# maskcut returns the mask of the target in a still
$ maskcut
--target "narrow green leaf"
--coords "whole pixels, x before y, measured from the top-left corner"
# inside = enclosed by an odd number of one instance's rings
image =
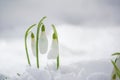
[[[115,52],[117,53],[113,53],[112,56],[120,55],[120,52]]]
[[[118,67],[117,66],[114,61],[111,61],[114,67],[115,71],[119,78],[120,80],[120,71]]]
[[[60,64],[59,55],[57,58],[57,69],[59,69]]]

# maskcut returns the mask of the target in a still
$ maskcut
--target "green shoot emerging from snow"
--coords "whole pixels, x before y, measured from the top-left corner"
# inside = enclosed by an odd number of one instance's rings
[[[48,45],[48,41],[45,30],[45,25],[44,27],[43,20],[47,17],[43,17],[38,24],[36,28],[37,28],[36,33],[36,37],[34,34],[31,30],[32,30],[33,27],[37,25],[35,24],[34,24],[27,29],[25,35],[25,46],[26,54],[28,62],[28,63],[31,67],[31,64],[28,51],[27,42],[28,34],[31,32],[31,46],[33,55],[35,55],[36,59],[36,64],[38,69],[39,67],[39,50],[41,54],[43,54],[47,52]],[[52,50],[50,56],[55,57],[52,59],[56,58],[57,64],[57,69],[58,69],[60,65],[59,60],[59,54],[58,39],[58,35],[56,29],[54,25],[52,25],[53,30],[54,32],[52,36],[53,42],[54,42]],[[40,47],[40,51],[39,49]]]
[[[118,52],[115,53],[111,55],[113,56],[117,56],[118,57],[114,60],[116,61],[111,61],[114,67],[114,70],[112,76],[112,80],[116,80],[118,76],[119,80],[120,78],[120,71],[119,67],[120,69],[119,63],[120,65],[120,53]]]

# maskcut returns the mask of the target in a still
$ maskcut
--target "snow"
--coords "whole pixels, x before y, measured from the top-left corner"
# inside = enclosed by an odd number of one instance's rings
[[[30,1],[24,0],[1,0],[0,3],[0,12],[1,10],[0,19],[0,80],[2,80],[7,77],[12,79],[11,80],[47,80],[81,80],[110,80],[111,74],[113,67],[110,60],[112,59],[111,56],[112,53],[120,51],[120,26],[119,28],[120,22],[120,15],[119,17],[120,11],[120,0],[64,0],[28,0]],[[45,21],[46,26],[50,29],[49,23],[53,23],[58,24],[57,30],[58,30],[60,46],[60,60],[61,66],[59,70],[57,71],[55,67],[55,61],[48,61],[46,57],[48,55],[44,55],[40,54],[40,68],[39,70],[36,68],[35,57],[34,57],[30,48],[31,45],[29,44],[29,49],[32,66],[33,67],[28,67],[26,57],[24,46],[24,39],[19,37],[23,37],[25,29],[32,23],[38,23],[39,20],[45,15],[49,18]],[[59,25],[61,24],[66,24],[64,25]],[[50,39],[49,42],[51,42]],[[20,74],[20,76],[17,75]],[[30,39],[29,42],[30,43]]]
[[[61,25],[57,27],[57,28],[59,36],[60,50],[60,58],[61,66],[59,70],[56,70],[55,63],[55,61],[51,60],[47,60],[46,55],[47,57],[46,53],[45,55],[40,54],[40,69],[38,69],[36,68],[35,57],[33,56],[29,47],[31,61],[32,63],[32,67],[27,66],[27,62],[25,53],[24,44],[24,40],[22,39],[17,39],[13,40],[11,39],[7,40],[1,39],[0,42],[0,73],[10,78],[10,80],[110,80],[113,67],[110,60],[111,60],[111,54],[115,52],[118,52],[120,48],[119,42],[120,40],[119,36],[120,34],[120,27],[115,26],[109,27],[97,27],[99,28],[93,27],[81,26],[65,25]],[[19,77],[17,74],[18,72],[20,75]]]
[[[19,76],[17,77],[12,78],[11,80],[110,80],[112,66],[111,68],[110,65],[111,67],[110,63],[109,63],[105,61],[87,61],[89,62],[81,63],[83,62],[73,64],[66,66],[61,66],[59,70],[56,70],[55,64],[50,65],[46,67],[43,69],[39,69],[32,67],[28,67],[25,72],[25,73],[20,75],[20,78]],[[102,65],[104,66],[101,66]]]

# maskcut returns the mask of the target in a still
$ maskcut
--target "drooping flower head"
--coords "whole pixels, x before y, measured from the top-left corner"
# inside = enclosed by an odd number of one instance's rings
[[[40,52],[41,54],[45,54],[47,52],[48,48],[48,40],[46,34],[45,26],[43,25],[42,24],[41,30],[39,42],[39,46]]]
[[[49,58],[47,59],[56,59],[59,55],[59,51],[58,38],[57,32],[54,25],[53,27],[52,25],[54,32],[52,36],[52,41],[50,49],[47,57]]]
[[[36,32],[36,36],[35,38],[33,31],[32,33],[31,30],[36,24],[34,24],[27,29],[25,33],[25,47],[27,59],[28,61],[28,63],[31,67],[31,65],[28,52],[27,43],[27,38],[29,33],[31,32],[31,45],[32,52],[33,54],[36,58],[36,64],[38,69],[39,67],[39,54],[38,54],[40,50],[41,55],[42,54],[43,54],[47,53],[48,47],[48,38],[47,40],[45,25],[44,27],[43,20],[47,17],[45,16],[39,21]],[[58,37],[56,29],[54,25],[52,25],[54,33],[53,32],[52,38],[52,42],[50,50],[47,57],[49,58],[47,59],[56,59],[57,61],[57,70],[59,67],[59,48],[58,41]]]

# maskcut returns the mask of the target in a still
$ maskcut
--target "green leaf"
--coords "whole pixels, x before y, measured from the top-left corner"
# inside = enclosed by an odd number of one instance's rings
[[[111,61],[114,67],[115,71],[119,78],[120,80],[120,71],[118,67],[117,66],[114,61]]]
[[[115,52],[117,53],[113,53],[112,56],[120,55],[120,52]]]

